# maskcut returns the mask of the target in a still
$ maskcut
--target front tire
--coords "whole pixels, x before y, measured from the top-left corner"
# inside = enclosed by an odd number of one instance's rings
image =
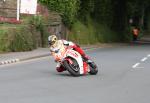
[[[70,64],[66,59],[64,62],[64,68],[66,68],[66,71],[67,69],[69,73],[74,76],[80,76],[80,68],[76,60],[72,58],[68,58],[72,60],[73,64]]]

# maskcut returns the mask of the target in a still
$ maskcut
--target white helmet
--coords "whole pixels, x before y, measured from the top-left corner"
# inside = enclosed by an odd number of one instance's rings
[[[50,46],[55,44],[58,40],[57,36],[55,35],[50,35],[48,38],[48,42]]]

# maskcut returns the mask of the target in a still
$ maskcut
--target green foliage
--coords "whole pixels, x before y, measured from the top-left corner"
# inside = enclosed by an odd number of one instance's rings
[[[114,13],[112,4],[112,0],[96,0],[95,3],[94,13],[94,17],[96,20],[97,21],[101,24],[104,24],[108,26],[111,26],[113,21],[113,13]]]
[[[119,40],[121,41],[126,39],[127,40],[131,37],[127,35],[130,32],[128,28],[130,28],[129,22],[128,22],[130,18],[134,18],[137,26],[138,25],[142,30],[144,27],[148,29],[149,29],[149,19],[148,15],[146,18],[145,10],[149,8],[150,6],[150,1],[148,0],[114,0],[116,1],[112,0],[40,0],[38,1],[46,5],[52,10],[59,12],[62,15],[64,23],[69,27],[75,23],[76,19],[80,20],[87,27],[88,27],[86,23],[88,22],[88,16],[90,15],[94,20],[94,21],[98,22],[98,25],[104,25],[104,27],[103,26],[99,28],[103,28],[101,31],[103,31],[103,34],[109,34],[102,37],[107,38],[110,40],[110,38],[115,38],[117,37],[109,33],[107,33],[107,29],[111,31],[114,31],[118,37]],[[143,20],[145,24],[142,24],[141,21]]]
[[[65,24],[69,26],[71,26],[73,22],[74,23],[75,22],[78,11],[79,10],[79,6],[80,2],[79,1],[81,0],[39,0],[39,2],[44,4],[47,5],[50,10],[56,11],[60,13],[62,17]]]
[[[33,16],[28,20],[29,24],[30,24],[36,27],[37,30],[41,30],[42,28],[42,26],[44,22],[43,17],[40,15],[35,15]]]
[[[35,48],[33,41],[33,38],[31,33],[29,33],[31,32],[27,30],[30,30],[26,28],[28,27],[7,27],[9,26],[1,28],[0,37],[0,49],[1,53],[3,51],[18,51],[33,50],[31,49]]]
[[[48,25],[46,25],[49,21],[45,19],[42,15],[36,15],[32,17],[28,20],[28,21],[31,26],[32,26],[33,30],[32,29],[32,34],[35,35],[35,33],[39,33],[37,34],[39,35],[41,39],[41,43],[42,47],[46,47],[47,45],[47,38],[49,34],[48,29]]]
[[[149,12],[147,23],[148,21],[147,25],[148,23],[147,28],[150,33],[150,14]]]
[[[14,39],[13,37],[12,40],[10,42],[9,49],[12,51],[28,51],[34,49],[36,47],[34,42],[33,41],[33,36],[29,30],[29,28],[27,27],[18,27],[20,28],[13,29],[9,32],[12,32],[12,35],[14,35]]]
[[[119,42],[120,40],[120,36],[115,32],[111,30],[108,26],[103,24],[95,23],[95,27],[97,30],[96,35],[97,33],[97,37],[99,41],[99,42],[103,42],[107,43],[112,42]]]
[[[0,27],[1,28],[0,33],[0,52],[5,51],[27,51],[32,50],[38,47],[45,47],[47,46],[47,42],[48,30],[46,25],[42,25],[46,22],[48,21],[44,20],[42,16],[38,15],[39,16],[35,16],[25,17],[21,19],[25,22],[24,23],[19,25],[7,24],[2,24]]]
[[[70,31],[72,31],[69,35],[68,33],[69,40],[73,41],[79,44],[93,44],[98,42],[98,40],[95,34],[97,34],[95,32],[95,28],[93,27],[92,22],[89,21],[87,26],[82,23],[83,22],[78,21],[75,23],[74,24],[72,27],[72,30]]]
[[[88,21],[86,20],[89,18],[87,18],[89,14],[90,16],[92,12],[93,14],[94,10],[95,4],[94,6],[95,0],[79,0],[81,1],[80,6],[78,17],[81,21],[82,19],[82,23],[83,21],[84,23]]]
[[[75,23],[74,24],[71,31],[68,35],[69,40],[71,40],[79,44],[94,44],[100,42],[118,42],[120,40],[120,36],[119,36],[105,25],[104,24],[100,24],[95,22],[89,17],[87,17],[88,19],[86,25],[83,23],[79,21]]]
[[[8,42],[7,35],[4,35],[8,33],[7,29],[1,27],[0,34],[0,52],[5,51],[7,51],[9,43],[8,44],[7,40]]]
[[[127,2],[127,6],[128,14],[130,17],[135,16],[141,16],[142,10],[145,8],[143,7],[147,5],[145,3],[147,2],[139,0],[134,0],[130,1],[130,0]]]

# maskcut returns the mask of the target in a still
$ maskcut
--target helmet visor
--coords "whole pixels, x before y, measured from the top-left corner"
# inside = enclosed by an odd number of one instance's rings
[[[55,43],[55,41],[49,41],[49,45],[54,45]]]

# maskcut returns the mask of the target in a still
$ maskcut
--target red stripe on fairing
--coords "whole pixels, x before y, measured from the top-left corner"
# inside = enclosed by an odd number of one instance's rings
[[[77,54],[72,52],[73,51],[67,51],[67,54],[69,54],[75,57],[76,58],[79,56]]]
[[[87,68],[88,66],[86,62],[83,62],[83,66],[84,74],[88,73],[87,72]]]
[[[67,58],[65,59],[71,64],[73,64],[73,61],[71,59]]]

